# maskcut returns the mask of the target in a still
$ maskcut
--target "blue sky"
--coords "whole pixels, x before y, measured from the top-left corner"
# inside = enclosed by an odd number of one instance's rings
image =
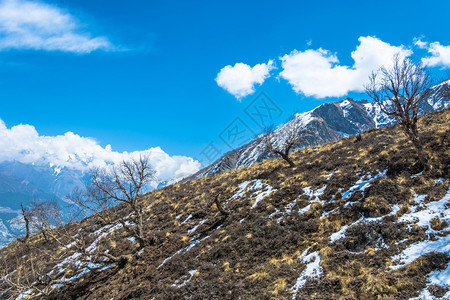
[[[220,137],[224,129],[238,117],[252,133],[260,133],[260,128],[245,112],[245,108],[263,91],[281,110],[270,120],[276,124],[285,120],[294,112],[307,111],[325,102],[342,99],[349,95],[356,98],[363,97],[357,87],[370,64],[364,58],[358,67],[350,54],[361,44],[361,52],[378,51],[377,43],[382,43],[388,53],[392,47],[418,59],[425,59],[436,78],[449,77],[450,34],[449,30],[450,2],[446,0],[438,1],[217,1],[102,1],[62,1],[50,0],[42,1],[0,0],[0,118],[8,128],[18,124],[31,124],[41,136],[55,136],[70,131],[83,137],[92,137],[103,147],[110,144],[114,151],[135,151],[159,146],[170,155],[181,155],[201,159],[202,150],[212,142],[222,153],[230,150]],[[315,61],[332,80],[319,81],[320,85],[331,87],[326,93],[310,84],[312,79],[301,77],[317,66],[310,61]],[[245,85],[238,96],[232,94],[235,82]],[[33,18],[21,15],[26,9],[12,10],[25,4]],[[342,73],[328,70],[326,63],[343,68]],[[230,69],[222,73],[222,84],[215,80],[226,65]],[[337,96],[333,84],[344,88]],[[348,78],[342,84],[332,78]],[[17,29],[10,22],[23,26]],[[253,67],[260,64],[258,72]]]

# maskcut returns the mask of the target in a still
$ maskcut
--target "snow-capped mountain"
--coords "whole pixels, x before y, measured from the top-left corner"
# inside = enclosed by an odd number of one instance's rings
[[[15,234],[19,234],[22,229],[18,220],[21,213],[20,208],[20,204],[27,206],[34,197],[46,199],[55,198],[62,202],[63,197],[71,193],[75,187],[79,187],[83,185],[84,175],[81,171],[65,168],[61,168],[53,165],[40,165],[26,164],[15,161],[5,161],[0,163],[0,247],[5,245],[15,238]]]
[[[347,98],[341,101],[323,104],[308,112],[302,113],[297,113],[294,119],[288,122],[298,122],[302,125],[300,130],[307,130],[314,133],[314,136],[310,137],[304,142],[296,146],[295,149],[318,145],[328,142],[338,140],[346,136],[357,134],[370,129],[389,126],[396,122],[395,118],[384,114],[376,103],[365,100],[356,101],[350,98]],[[239,148],[229,152],[212,164],[204,168],[195,174],[185,179],[186,180],[194,179],[216,174],[229,170],[237,169],[246,166],[250,166],[255,163],[273,156],[265,150],[260,140],[256,139],[251,142]],[[439,110],[450,106],[450,100],[447,92],[450,86],[450,78],[437,85],[432,87],[428,97],[419,103],[419,113],[422,114],[435,110]],[[276,140],[286,123],[279,126],[274,133],[274,139]]]
[[[83,172],[67,168],[66,167],[62,168],[52,165],[41,165],[27,164],[16,161],[5,161],[0,163],[0,194],[7,193],[16,193],[21,192],[25,194],[36,193],[48,193],[53,194],[58,197],[62,197],[70,193],[73,189],[75,187],[82,185]]]

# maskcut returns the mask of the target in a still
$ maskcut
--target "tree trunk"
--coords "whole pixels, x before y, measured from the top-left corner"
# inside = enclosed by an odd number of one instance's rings
[[[417,127],[413,125],[412,127],[407,130],[407,134],[412,142],[416,150],[419,160],[420,163],[426,172],[429,168],[428,161],[423,151],[423,146],[421,141],[419,137]]]
[[[46,232],[46,231],[44,228],[42,231],[42,234],[46,242],[48,242],[48,238]]]
[[[142,241],[144,241],[143,224],[143,221],[141,212],[139,212],[138,221],[137,228],[138,226],[138,231],[139,239]]]
[[[26,232],[25,241],[28,240],[29,236],[30,236],[29,223],[30,220],[29,219],[30,217],[28,213],[25,208],[24,209],[22,202],[21,204],[21,208],[23,216],[24,222],[25,220],[25,224]]]
[[[29,219],[27,218],[25,218],[25,222],[26,232],[25,240],[29,240],[28,239],[30,235],[29,224]]]
[[[228,217],[229,213],[223,209],[223,208],[219,201],[219,195],[217,195],[214,199],[215,203],[217,207],[217,208],[222,215],[226,217],[227,215]]]
[[[121,255],[117,257],[112,255],[108,253],[103,253],[99,255],[102,256],[103,256],[109,259],[110,262],[117,263],[120,265],[118,266],[123,266],[127,264],[133,256],[133,255],[130,254],[126,255]]]
[[[139,243],[139,247],[137,248],[141,249],[148,245],[152,245],[154,244],[154,240],[152,239],[147,239],[144,233],[143,223],[143,215],[142,208],[139,208],[137,211],[138,213],[136,225],[137,229],[138,236],[137,238]]]
[[[283,153],[280,153],[281,157],[287,162],[288,162],[290,167],[294,167],[295,165],[295,163],[290,159],[292,158],[288,157],[290,156]]]

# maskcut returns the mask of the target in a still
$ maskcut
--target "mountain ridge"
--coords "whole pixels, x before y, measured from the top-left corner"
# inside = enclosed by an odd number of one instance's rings
[[[295,150],[314,145],[319,145],[326,142],[336,141],[344,137],[360,133],[370,129],[391,126],[397,121],[394,118],[383,113],[375,102],[369,102],[366,100],[354,100],[351,98],[346,98],[340,101],[325,103],[317,107],[310,111],[296,114],[295,119],[288,122],[299,122],[303,123],[302,129],[306,129],[314,135],[292,149]],[[256,139],[242,146],[227,153],[210,165],[203,168],[196,173],[182,180],[186,181],[220,173],[230,170],[238,169],[242,167],[250,166],[255,163],[274,156],[265,150],[261,142]],[[448,79],[432,87],[428,97],[424,98],[419,104],[419,116],[429,112],[446,108],[450,105],[450,98],[443,96],[443,88],[450,88],[450,79]],[[274,132],[275,140],[284,124],[281,124]],[[321,119],[322,123],[317,121]]]

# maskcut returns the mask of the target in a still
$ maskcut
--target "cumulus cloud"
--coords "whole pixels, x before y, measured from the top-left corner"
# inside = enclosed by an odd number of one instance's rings
[[[427,47],[428,43],[423,41],[419,38],[415,38],[414,41],[414,45],[422,49],[425,49]]]
[[[80,53],[89,53],[97,49],[110,50],[113,46],[106,37],[93,37],[88,33],[81,30],[78,20],[68,13],[55,6],[36,1],[16,0],[5,0],[0,2],[0,50],[11,49],[26,49],[52,51],[58,51]]]
[[[371,36],[358,38],[360,43],[351,55],[354,62],[353,66],[339,65],[339,61],[336,55],[328,50],[320,48],[316,50],[309,49],[304,51],[299,51],[295,50],[281,57],[283,71],[279,75],[288,81],[295,92],[318,98],[343,96],[352,91],[363,92],[363,86],[371,72],[382,66],[389,68],[392,64],[394,55],[398,53],[401,58],[412,55],[412,51],[403,46],[393,46],[376,38]]]
[[[244,97],[255,92],[255,86],[263,83],[270,75],[270,71],[274,68],[272,59],[266,63],[258,64],[252,67],[243,63],[236,63],[234,66],[228,65],[222,68],[215,79],[218,85],[226,90],[240,100]]]
[[[110,145],[103,147],[98,144],[94,139],[80,136],[69,131],[63,135],[51,136],[44,136],[39,134],[36,130],[34,126],[22,124],[8,128],[0,118],[0,161],[8,161],[15,160],[24,163],[33,163],[39,165],[55,165],[59,167],[65,167],[82,171],[85,171],[92,167],[103,167],[107,165],[117,163],[123,160],[137,158],[141,155],[145,154],[149,155],[151,163],[157,173],[158,179],[162,181],[180,178],[189,175],[198,171],[200,167],[200,163],[188,157],[182,156],[170,156],[159,147],[156,147],[141,151],[127,152],[121,152],[113,151]]]
[[[425,42],[420,39],[416,39],[414,44],[420,48],[425,49],[432,55],[427,57],[422,58],[422,62],[425,66],[436,67],[434,66],[450,67],[450,45],[446,46],[442,45],[438,42],[429,43]]]

